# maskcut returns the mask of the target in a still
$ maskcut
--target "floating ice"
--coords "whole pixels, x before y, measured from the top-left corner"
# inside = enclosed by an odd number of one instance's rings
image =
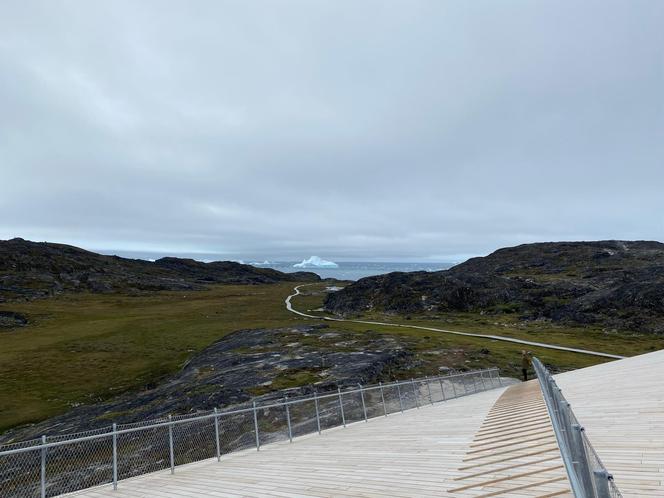
[[[303,260],[301,263],[294,264],[293,266],[297,268],[338,268],[338,264],[331,261],[324,260],[317,256],[313,256],[308,259]]]

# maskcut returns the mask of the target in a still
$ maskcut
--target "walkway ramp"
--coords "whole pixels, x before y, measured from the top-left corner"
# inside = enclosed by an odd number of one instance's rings
[[[538,382],[534,380],[508,388],[500,397],[489,412],[466,453],[461,469],[461,475],[453,479],[459,485],[447,491],[454,496],[470,496],[478,498],[517,496],[552,497],[573,497],[571,491],[549,416]]]
[[[500,388],[437,404],[373,419],[326,431],[321,435],[315,434],[296,438],[293,443],[283,442],[266,445],[258,452],[254,449],[225,455],[220,462],[211,460],[178,467],[175,474],[160,472],[125,480],[116,492],[107,486],[76,493],[77,497],[249,497],[281,496],[286,497],[424,497],[455,496],[445,493],[446,489],[454,486],[470,444],[496,401],[506,388]]]
[[[664,497],[664,350],[557,375],[555,379],[585,430],[588,437],[606,467],[612,474],[618,487],[625,497]]]
[[[258,452],[250,450],[227,455],[219,462],[212,460],[179,467],[175,475],[155,473],[124,481],[116,492],[107,487],[76,493],[77,497],[154,497],[233,496],[344,497],[373,496],[377,497],[492,496],[547,497],[571,495],[552,429],[536,380],[412,410],[327,431],[322,436],[312,435],[297,438],[293,444],[279,443],[267,445]]]
[[[178,467],[176,473],[160,472],[125,480],[116,492],[108,485],[74,494],[79,497],[267,497],[430,497],[437,496],[476,497],[571,497],[570,486],[539,385],[535,380],[380,417],[311,435],[296,438],[293,443],[281,442],[223,456],[220,462],[210,460]],[[590,441],[625,497],[664,497],[664,350],[558,375],[556,381],[582,424]]]

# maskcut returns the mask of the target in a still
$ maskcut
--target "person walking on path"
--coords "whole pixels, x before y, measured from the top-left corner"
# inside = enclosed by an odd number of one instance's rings
[[[523,380],[524,382],[528,380],[528,371],[532,363],[531,359],[530,358],[530,353],[524,350],[522,352],[522,368]]]

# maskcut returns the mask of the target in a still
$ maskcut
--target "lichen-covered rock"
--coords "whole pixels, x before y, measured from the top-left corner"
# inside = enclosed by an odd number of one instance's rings
[[[515,313],[523,319],[546,319],[573,324],[597,324],[613,328],[664,334],[664,244],[657,242],[600,241],[528,244],[499,250],[485,257],[471,259],[448,270],[436,272],[395,273],[362,279],[327,297],[325,306],[327,310],[342,315],[375,310],[406,315],[419,312],[467,311],[486,313]]]

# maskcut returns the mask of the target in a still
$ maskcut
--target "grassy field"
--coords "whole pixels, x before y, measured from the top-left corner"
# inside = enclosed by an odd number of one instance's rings
[[[12,310],[27,314],[31,322],[30,326],[0,332],[0,431],[18,424],[39,420],[61,412],[79,403],[87,403],[110,397],[124,391],[143,387],[180,368],[188,358],[224,335],[238,329],[283,326],[297,322],[296,317],[284,310],[283,299],[291,290],[293,283],[284,284],[245,286],[217,286],[203,292],[158,292],[150,296],[134,297],[114,295],[65,295],[52,299],[1,305],[0,309]]]
[[[28,314],[30,326],[0,332],[0,430],[58,414],[77,404],[94,402],[126,391],[139,389],[155,383],[168,374],[178,370],[194,354],[228,333],[241,329],[284,326],[319,322],[290,314],[285,309],[283,300],[292,290],[294,283],[242,286],[229,285],[217,286],[202,292],[160,292],[147,296],[133,297],[117,295],[66,295],[53,299],[1,305],[0,309],[11,310]],[[390,373],[395,378],[435,374],[440,366],[465,369],[498,366],[506,375],[519,375],[521,345],[410,329],[347,323],[335,323],[330,326],[354,333],[399,335],[417,355],[420,361],[416,370]],[[596,329],[563,328],[545,324],[524,327],[508,315],[497,317],[466,314],[456,314],[437,317],[413,317],[409,320],[386,316],[366,317],[396,322],[512,336],[629,355],[664,348],[664,340],[636,334],[615,336]],[[530,347],[541,360],[562,370],[577,368],[605,361],[597,357]],[[320,308],[324,297],[322,285],[305,288],[313,295],[298,296],[292,302],[301,311]],[[312,381],[300,372],[288,372],[276,384],[287,387]]]

